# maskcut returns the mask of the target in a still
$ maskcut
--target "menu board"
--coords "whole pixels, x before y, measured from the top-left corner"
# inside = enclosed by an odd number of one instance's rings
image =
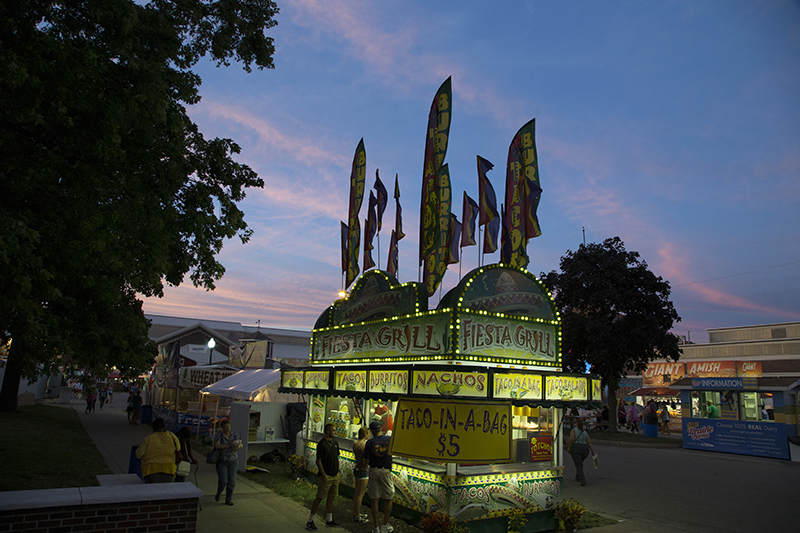
[[[369,372],[368,387],[369,392],[377,393],[408,394],[408,382],[409,370],[373,370]]]
[[[552,376],[548,375],[545,381],[545,399],[550,400],[579,401],[588,399],[588,395],[587,378],[583,377],[561,376]]]
[[[419,395],[435,395],[447,397],[455,397],[470,398],[477,397],[488,398],[488,374],[484,372],[431,371],[425,370],[414,370],[413,375],[411,393]]]
[[[304,371],[283,371],[282,376],[282,386],[289,388],[302,388],[304,383]]]
[[[512,411],[510,402],[496,402],[490,403],[474,401],[411,399],[399,399],[395,415],[391,446],[391,454],[450,462],[487,462],[494,463],[511,461],[511,449]]]
[[[349,392],[365,392],[367,384],[367,370],[337,370],[335,373],[334,390]]]
[[[330,371],[326,370],[320,371],[305,371],[304,387],[305,389],[320,390],[329,390]]]
[[[543,396],[541,375],[512,373],[504,374],[496,373],[494,377],[493,397],[501,399],[530,400],[541,400]]]

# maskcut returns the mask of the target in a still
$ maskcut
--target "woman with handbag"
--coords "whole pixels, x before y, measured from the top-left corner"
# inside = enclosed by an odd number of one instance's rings
[[[576,468],[576,479],[583,487],[586,483],[583,463],[590,451],[596,462],[597,457],[593,449],[592,443],[588,433],[585,429],[583,418],[576,418],[576,427],[571,430],[569,439],[566,445],[566,449],[571,455]]]
[[[176,453],[175,461],[177,466],[176,473],[176,482],[184,482],[190,471],[190,465],[198,464],[194,458],[191,447],[191,441],[192,433],[188,426],[182,426],[176,434],[180,444],[180,448]]]
[[[232,499],[238,463],[238,450],[243,447],[242,443],[238,435],[231,433],[231,425],[229,420],[223,420],[221,423],[221,431],[215,436],[214,443],[214,448],[221,451],[216,466],[218,477],[218,485],[215,497],[215,501],[219,501],[223,490],[226,490],[226,505],[233,505]]]
[[[175,481],[176,463],[175,465],[176,452],[181,448],[177,437],[171,432],[166,430],[166,425],[163,418],[156,418],[153,422],[153,433],[145,437],[136,450],[136,456],[142,460],[142,472],[145,483],[166,483]]]

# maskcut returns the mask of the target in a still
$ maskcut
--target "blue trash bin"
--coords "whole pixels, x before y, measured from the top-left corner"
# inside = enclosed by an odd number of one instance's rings
[[[130,455],[128,473],[136,474],[141,480],[143,478],[141,465],[141,461],[136,455],[136,451],[139,445],[132,445]]]
[[[646,438],[658,438],[658,424],[643,424],[643,436]]]
[[[148,424],[152,422],[152,405],[142,405],[141,412],[141,418],[140,422],[144,424]]]

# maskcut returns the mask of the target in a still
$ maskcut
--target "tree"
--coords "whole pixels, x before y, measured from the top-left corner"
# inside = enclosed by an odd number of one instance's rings
[[[601,244],[582,245],[576,252],[569,250],[560,260],[560,272],[542,273],[542,280],[552,293],[562,319],[562,350],[564,367],[570,371],[583,372],[588,364],[591,372],[600,376],[609,389],[609,402],[612,413],[616,402],[616,392],[620,379],[630,372],[642,372],[652,359],[665,358],[677,361],[680,355],[677,336],[669,331],[680,318],[670,300],[670,283],[653,274],[637,252],[627,251],[620,237],[607,239]],[[616,429],[616,417],[612,416],[612,427]]]
[[[246,243],[251,233],[238,206],[248,187],[263,187],[263,181],[249,168],[231,158],[241,150],[231,139],[206,139],[187,115],[186,106],[199,102],[200,78],[190,69],[206,55],[220,67],[236,60],[247,71],[273,67],[274,41],[264,33],[276,24],[277,6],[270,0],[156,0],[146,3],[129,0],[4,0],[0,5],[0,187],[0,342],[11,342],[0,400],[0,410],[14,410],[20,377],[32,378],[52,371],[65,356],[87,370],[101,372],[113,365],[130,377],[150,367],[155,353],[139,296],[163,296],[163,284],[180,285],[187,274],[194,285],[212,290],[225,269],[216,259],[224,240],[236,237]]]

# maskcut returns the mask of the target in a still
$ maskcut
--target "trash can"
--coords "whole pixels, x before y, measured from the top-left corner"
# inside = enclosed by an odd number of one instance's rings
[[[148,424],[152,422],[152,405],[142,405],[141,412],[141,418],[140,422],[144,424]]]
[[[658,424],[648,424],[646,423],[642,425],[643,429],[643,436],[646,438],[658,438]]]
[[[136,474],[139,478],[143,478],[141,465],[141,461],[136,455],[136,451],[139,445],[132,445],[131,450],[129,462],[128,473],[131,474]]]

